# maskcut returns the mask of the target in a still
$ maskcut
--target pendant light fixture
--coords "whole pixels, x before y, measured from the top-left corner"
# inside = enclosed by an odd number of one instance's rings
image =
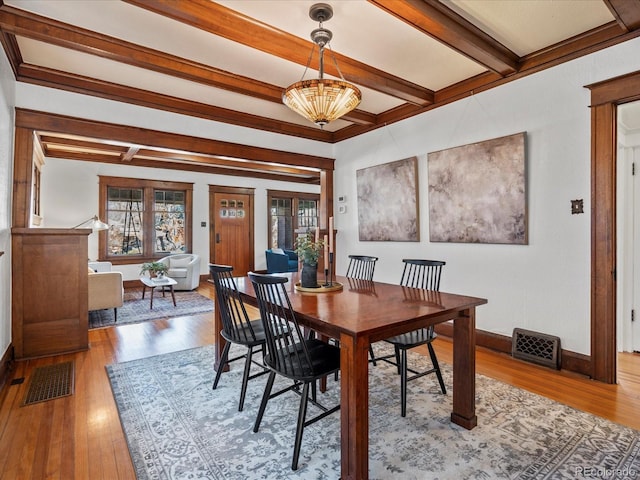
[[[324,79],[324,51],[332,37],[332,31],[323,28],[323,22],[333,17],[333,10],[331,6],[323,3],[311,5],[308,15],[314,20],[319,22],[319,27],[311,32],[311,39],[315,43],[303,74],[303,79],[289,86],[283,93],[283,103],[294,111],[321,127],[355,109],[361,101],[361,92],[356,86],[345,81],[338,67],[334,56],[334,63],[342,80]],[[319,48],[319,79],[304,80],[304,75],[309,67],[316,44]]]

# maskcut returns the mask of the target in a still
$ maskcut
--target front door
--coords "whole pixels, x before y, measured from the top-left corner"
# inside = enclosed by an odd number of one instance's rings
[[[210,222],[212,226],[210,238],[210,263],[233,266],[233,276],[243,276],[254,269],[253,215],[253,189],[210,186]]]

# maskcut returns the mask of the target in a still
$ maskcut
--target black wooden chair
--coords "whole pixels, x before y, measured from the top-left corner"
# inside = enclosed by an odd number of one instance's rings
[[[389,338],[384,340],[394,346],[394,354],[376,358],[396,365],[401,376],[401,416],[406,417],[407,382],[432,373],[436,374],[442,393],[446,395],[446,389],[432,342],[436,337],[433,325]],[[439,292],[442,269],[446,262],[441,261],[414,259],[404,259],[404,267],[400,285],[408,287]],[[407,361],[407,351],[426,343],[432,363],[432,368],[422,372],[409,368]],[[412,376],[408,376],[408,372],[412,373]]]
[[[348,278],[372,281],[376,264],[378,257],[358,255],[348,255],[349,262],[346,274],[345,276]]]
[[[222,373],[226,365],[238,360],[245,359],[239,406],[238,410],[243,411],[248,381],[269,372],[264,367],[253,360],[253,353],[264,352],[265,334],[261,319],[250,319],[237,289],[232,273],[233,267],[213,264],[209,264],[209,270],[215,286],[215,299],[222,323],[221,335],[226,341],[212,388],[216,389]],[[242,345],[247,348],[246,352],[239,356],[229,359],[229,352],[232,344]],[[250,374],[252,362],[261,366],[261,370],[255,374]]]
[[[373,279],[376,263],[379,257],[359,255],[348,255],[349,262],[346,274],[345,276],[350,279],[369,281],[373,281]],[[376,358],[371,344],[369,348],[370,360],[376,366]]]
[[[297,423],[292,464],[292,470],[297,470],[301,444],[304,428],[338,410],[340,405],[327,408],[318,403],[313,395],[310,401],[323,412],[308,420],[306,418],[310,384],[315,392],[315,381],[337,371],[340,366],[340,352],[339,348],[314,338],[305,338],[293,312],[285,286],[288,278],[269,275],[262,275],[250,273],[260,310],[266,338],[266,353],[264,357],[264,365],[271,371],[267,382],[253,430],[257,432],[260,426],[268,401],[284,392],[293,391],[301,395]],[[272,394],[272,389],[277,374],[294,381],[292,385]]]

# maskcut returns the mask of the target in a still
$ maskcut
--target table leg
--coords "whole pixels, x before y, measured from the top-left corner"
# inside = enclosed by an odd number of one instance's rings
[[[368,428],[368,353],[369,343],[367,339],[353,337],[343,334],[340,339],[341,369],[340,375],[341,383],[341,480],[368,480],[368,447],[369,443]]]
[[[214,370],[217,371],[220,367],[221,358],[224,347],[226,340],[222,337],[221,333],[222,329],[222,320],[220,316],[219,308],[214,303]],[[229,371],[229,365],[228,362],[225,366],[223,371]]]
[[[172,298],[174,306],[175,308],[176,306],[176,301],[175,297],[174,288],[172,284],[170,287],[170,291]]]
[[[145,297],[146,285],[144,284],[143,283],[142,299],[146,298]]]
[[[155,288],[156,287],[150,287],[150,307],[151,311],[153,307],[153,299]]]
[[[454,321],[453,338],[453,410],[451,417],[452,422],[470,430],[477,425],[477,418],[475,412],[475,342],[476,335],[475,324],[475,306],[467,310],[462,311]]]

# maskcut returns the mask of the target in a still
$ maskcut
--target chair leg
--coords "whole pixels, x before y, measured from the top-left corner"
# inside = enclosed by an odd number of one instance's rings
[[[370,359],[373,365],[375,366],[377,365],[375,355],[371,343],[369,346],[369,353]]]
[[[404,417],[406,416],[407,387],[407,350],[402,348],[401,361],[399,367],[401,371],[401,416]]]
[[[295,440],[292,464],[292,470],[297,470],[298,466],[298,461],[303,433],[308,401],[308,395],[309,383],[305,382],[301,395],[298,419]]]
[[[117,323],[117,308],[114,308],[114,323]]]
[[[400,374],[401,374],[400,355],[400,350],[398,346],[396,345],[394,345],[395,351],[395,356],[397,369],[397,373]],[[405,350],[404,350],[405,352],[407,351]]]
[[[250,371],[253,352],[253,346],[250,346],[246,355],[245,362],[241,391],[239,406],[238,411],[242,411],[246,395],[247,388]]]
[[[226,366],[230,347],[230,343],[226,342],[224,347],[220,361],[219,367],[216,373],[216,376],[213,385],[212,389],[215,390],[225,366]]]
[[[270,372],[269,377],[266,384],[261,403],[256,420],[254,425],[253,432],[258,432],[260,424],[264,414],[266,407],[267,403],[269,399],[274,382],[276,376],[276,372]]]
[[[432,363],[434,368],[443,394],[446,394],[446,389],[441,372],[437,358],[434,350],[431,343],[427,344]]]

